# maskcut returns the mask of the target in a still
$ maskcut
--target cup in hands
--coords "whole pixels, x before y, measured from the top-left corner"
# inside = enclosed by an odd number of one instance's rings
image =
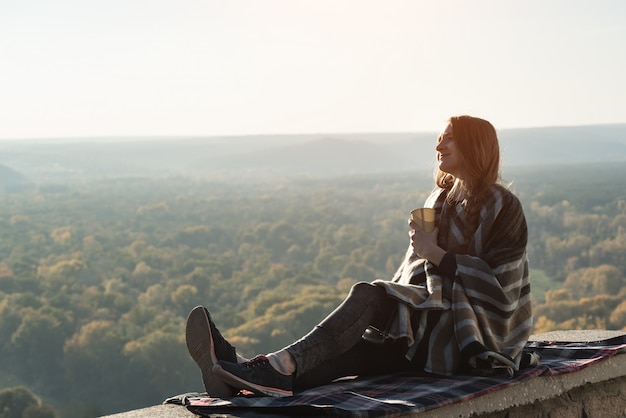
[[[427,232],[431,232],[435,227],[435,209],[431,208],[419,208],[411,211],[411,220],[419,226],[423,231]]]

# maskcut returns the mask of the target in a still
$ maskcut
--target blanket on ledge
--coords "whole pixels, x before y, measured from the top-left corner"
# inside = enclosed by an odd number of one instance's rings
[[[465,401],[544,375],[555,376],[578,371],[590,365],[626,351],[626,336],[621,336],[594,343],[574,343],[541,341],[527,343],[526,348],[539,354],[542,358],[539,365],[516,372],[513,376],[480,376],[460,375],[448,377],[404,373],[363,378],[348,378],[282,398],[251,396],[241,396],[225,399],[212,398],[204,394],[190,394],[168,399],[165,403],[182,403],[192,412],[201,416],[209,416],[213,414],[260,414],[256,416],[296,416],[379,417],[394,417],[409,413],[417,413]]]

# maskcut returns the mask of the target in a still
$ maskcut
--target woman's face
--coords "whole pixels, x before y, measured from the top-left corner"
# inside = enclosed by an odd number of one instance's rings
[[[457,146],[453,135],[452,124],[448,124],[446,128],[442,132],[438,138],[438,142],[436,147],[438,166],[441,171],[448,173],[460,179],[461,160],[461,156]]]

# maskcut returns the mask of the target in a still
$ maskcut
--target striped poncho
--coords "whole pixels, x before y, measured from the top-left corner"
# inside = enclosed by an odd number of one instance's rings
[[[404,260],[391,281],[376,280],[374,284],[384,286],[388,294],[399,301],[397,313],[386,334],[391,338],[406,338],[409,345],[407,358],[412,359],[418,347],[426,347],[425,371],[443,375],[450,375],[471,364],[478,358],[490,358],[511,359],[507,367],[517,370],[523,348],[531,332],[532,320],[530,289],[526,251],[527,227],[522,207],[518,199],[504,187],[495,185],[487,194],[480,211],[478,227],[470,241],[466,242],[461,231],[465,212],[462,205],[451,206],[446,201],[447,190],[437,189],[428,199],[425,206],[436,208],[436,222],[439,227],[438,242],[440,247],[455,254],[457,265],[456,277],[446,277],[431,263],[415,255],[410,245]],[[436,321],[428,321],[429,315],[437,317]]]

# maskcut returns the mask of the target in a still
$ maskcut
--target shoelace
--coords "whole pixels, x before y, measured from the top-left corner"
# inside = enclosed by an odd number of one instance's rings
[[[259,355],[254,358],[246,362],[240,364],[244,367],[247,368],[253,368],[264,365],[269,364],[269,359],[264,355]]]

